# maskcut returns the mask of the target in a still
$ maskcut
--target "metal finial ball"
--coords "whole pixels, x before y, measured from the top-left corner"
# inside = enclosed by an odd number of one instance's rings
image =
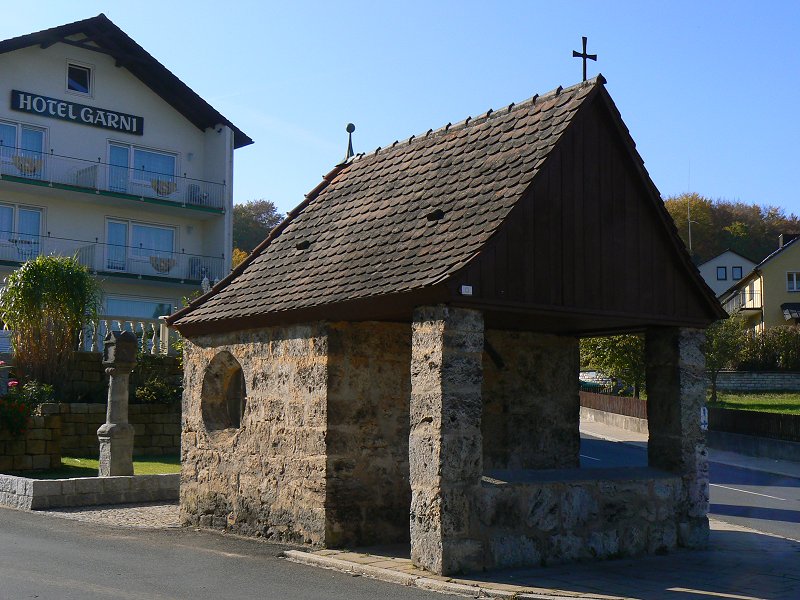
[[[349,133],[353,133],[355,130],[355,125],[352,123],[348,123],[346,127],[346,131]]]

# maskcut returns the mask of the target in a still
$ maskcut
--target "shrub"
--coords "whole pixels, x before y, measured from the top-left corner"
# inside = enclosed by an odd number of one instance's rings
[[[0,297],[0,318],[9,326],[15,358],[17,373],[23,380],[35,380],[57,385],[66,379],[69,361],[77,345],[79,333],[87,320],[96,320],[101,294],[98,281],[74,258],[50,256],[39,256],[22,265],[8,276]]]
[[[738,370],[755,371],[800,371],[800,328],[793,326],[775,326],[745,337],[740,360],[737,366]]]
[[[35,381],[30,381],[21,386],[13,379],[9,384],[9,392],[4,396],[0,397],[0,429],[5,429],[13,435],[19,435],[25,431],[27,420],[41,404],[52,401],[54,396],[53,386]]]
[[[176,404],[180,402],[181,396],[181,388],[170,383],[163,377],[153,376],[146,380],[143,384],[136,388],[135,395],[137,402],[144,404]]]

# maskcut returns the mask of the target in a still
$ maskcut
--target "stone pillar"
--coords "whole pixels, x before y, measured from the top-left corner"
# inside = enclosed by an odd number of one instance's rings
[[[104,477],[110,476],[133,475],[133,463],[132,458],[134,434],[134,427],[128,423],[128,402],[130,374],[136,363],[137,339],[134,333],[113,331],[107,334],[104,341],[103,364],[109,377],[109,385],[106,423],[101,426],[97,432],[100,444],[99,476]]]
[[[483,335],[483,318],[479,311],[440,306],[415,309],[412,327],[411,387],[409,455],[412,496],[410,529],[412,563],[438,574],[449,574],[479,569],[483,566],[483,543],[470,536],[474,529],[470,524],[477,518],[474,509],[479,496],[482,471],[481,402]]]
[[[646,337],[646,367],[649,432],[648,456],[650,466],[680,474],[683,481],[683,497],[678,509],[679,544],[688,547],[702,547],[708,542],[708,458],[704,432],[701,428],[701,409],[705,403],[706,390],[705,361],[702,346],[706,337],[702,330],[679,328],[648,329]]]

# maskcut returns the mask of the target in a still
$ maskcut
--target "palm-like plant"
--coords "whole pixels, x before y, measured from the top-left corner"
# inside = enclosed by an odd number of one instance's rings
[[[80,332],[87,321],[95,321],[100,307],[101,289],[97,280],[74,258],[50,256],[40,256],[27,262],[8,276],[0,296],[0,317],[11,331],[11,340],[18,376],[27,381],[34,380],[53,385],[58,389],[66,376],[70,360],[76,348]]]

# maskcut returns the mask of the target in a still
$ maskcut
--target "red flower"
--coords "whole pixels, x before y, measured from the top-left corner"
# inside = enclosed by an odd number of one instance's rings
[[[15,380],[10,380],[7,385],[8,385],[9,388],[12,388],[17,387],[19,382]]]

